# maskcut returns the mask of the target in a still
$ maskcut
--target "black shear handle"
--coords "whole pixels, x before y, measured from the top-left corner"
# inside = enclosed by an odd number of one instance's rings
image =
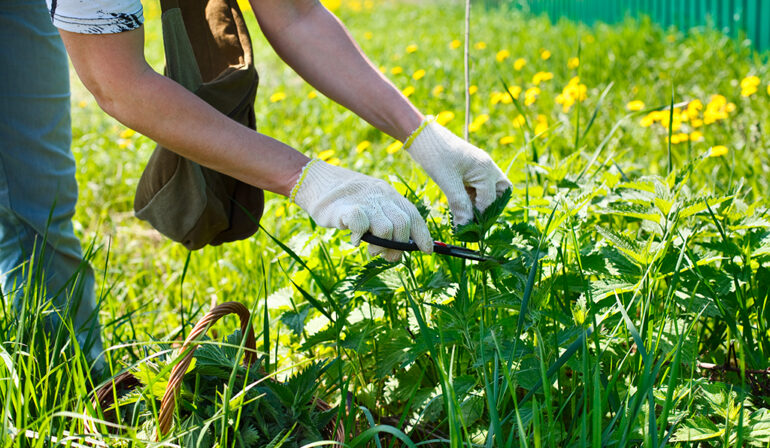
[[[419,249],[416,243],[410,240],[408,243],[394,241],[392,240],[380,238],[375,236],[370,233],[365,233],[361,239],[366,242],[381,247],[403,251],[418,251]]]

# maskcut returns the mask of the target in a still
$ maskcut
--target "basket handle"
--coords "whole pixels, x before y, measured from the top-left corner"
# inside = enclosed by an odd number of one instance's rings
[[[244,305],[238,302],[225,302],[211,309],[195,326],[184,342],[180,352],[184,353],[191,345],[198,345],[196,339],[207,331],[211,325],[223,317],[233,313],[239,316],[241,324],[241,333],[246,335],[244,361],[244,366],[249,367],[257,360],[256,342],[253,329],[249,324],[250,313]],[[180,390],[183,378],[193,358],[195,347],[177,364],[173,368],[162,400],[158,423],[158,440],[172,428],[176,396]]]

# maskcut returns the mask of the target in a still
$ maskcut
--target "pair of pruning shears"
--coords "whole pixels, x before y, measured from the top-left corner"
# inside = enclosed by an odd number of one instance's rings
[[[493,257],[486,256],[476,251],[459,246],[452,245],[437,241],[434,241],[433,246],[434,253],[475,261],[486,261],[501,262]],[[380,238],[375,236],[370,233],[365,233],[362,238],[362,241],[381,247],[403,251],[419,251],[417,244],[410,240],[409,242],[401,242]]]

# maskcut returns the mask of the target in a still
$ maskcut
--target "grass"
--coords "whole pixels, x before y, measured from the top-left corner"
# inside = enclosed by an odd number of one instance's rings
[[[423,206],[436,239],[465,242],[507,262],[477,265],[440,257],[409,256],[399,266],[369,259],[341,233],[320,228],[282,198],[269,194],[262,232],[246,241],[189,253],[182,246],[166,241],[132,216],[133,191],[153,143],[108,119],[74,80],[73,118],[80,198],[76,219],[78,234],[96,249],[91,260],[99,278],[105,341],[115,373],[165,348],[160,342],[178,340],[214,304],[236,299],[250,308],[264,365],[282,379],[310,360],[340,358],[318,381],[327,401],[350,411],[345,420],[350,446],[395,446],[399,436],[454,446],[717,446],[770,444],[767,376],[770,337],[767,332],[770,237],[765,193],[768,189],[768,65],[746,46],[704,29],[686,35],[642,21],[590,28],[479,8],[473,10],[471,32],[472,142],[488,150],[514,183],[510,201],[501,202],[474,227],[452,231],[440,192],[401,152],[387,153],[392,141],[326,98],[307,98],[313,90],[281,64],[250,20],[262,82],[256,106],[259,129],[310,154],[389,180]],[[0,396],[5,416],[3,446],[49,446],[50,441],[84,433],[83,416],[90,413],[87,393],[94,385],[76,347],[41,330],[46,309],[30,276],[27,311],[17,320],[7,304],[3,308]],[[462,50],[450,44],[463,35],[464,5],[378,3],[369,11],[363,2],[349,1],[336,10],[373,62],[384,69],[400,88],[414,87],[411,98],[425,113],[455,112],[447,127],[462,135],[464,99]],[[147,6],[147,56],[157,70],[163,68],[158,15]],[[539,72],[553,74],[530,105],[525,96]],[[753,96],[741,96],[741,82],[752,74],[763,80]],[[232,320],[214,326],[214,339],[231,332]],[[109,443],[126,445],[139,434],[130,431]],[[586,97],[565,110],[564,97],[580,98],[583,84]],[[640,111],[627,110],[632,100],[645,102]],[[522,87],[514,102],[504,92]],[[702,109],[682,115],[698,99]],[[521,57],[527,62],[518,71],[513,64]],[[279,91],[287,98],[270,102]],[[391,434],[376,442],[374,433]]]

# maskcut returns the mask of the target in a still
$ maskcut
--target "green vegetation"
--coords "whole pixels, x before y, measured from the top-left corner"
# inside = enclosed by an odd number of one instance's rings
[[[412,446],[427,439],[446,446],[528,447],[559,446],[766,446],[770,444],[770,302],[770,222],[767,215],[770,105],[768,66],[747,48],[713,32],[684,35],[639,22],[589,28],[478,8],[472,12],[472,142],[488,150],[513,182],[515,188],[472,225],[453,230],[440,192],[392,141],[337,105],[318,96],[275,57],[251,21],[262,85],[256,104],[259,130],[326,160],[389,180],[422,208],[435,239],[482,250],[501,262],[471,263],[439,256],[407,255],[399,265],[370,259],[340,232],[319,228],[283,198],[269,194],[262,232],[246,241],[189,253],[180,245],[164,240],[132,215],[133,190],[154,144],[106,117],[77,83],[72,103],[81,200],[76,218],[98,276],[107,353],[114,375],[126,368],[152,376],[167,375],[178,353],[169,351],[214,304],[236,300],[250,308],[264,374],[285,381],[296,374],[294,383],[255,395],[238,395],[252,374],[237,366],[242,343],[237,335],[222,346],[209,342],[201,347],[223,383],[197,397],[183,394],[181,415],[167,441],[187,446],[206,420],[212,432],[195,440],[237,447],[245,440],[224,427],[247,422],[249,434],[285,447],[302,444],[293,422],[279,418],[263,425],[255,420],[254,406],[286,406],[300,421],[317,423],[332,415],[311,415],[306,398],[314,393],[332,405],[350,446]],[[0,326],[5,342],[0,348],[0,404],[3,410],[2,446],[50,446],[50,441],[85,433],[85,416],[98,416],[87,393],[95,386],[75,346],[42,330],[45,309],[31,275],[26,312],[17,320],[5,301]],[[462,4],[345,2],[333,6],[365,51],[424,112],[436,115],[461,135],[463,106]],[[152,425],[159,384],[146,380],[149,387],[126,397],[144,406],[119,434],[96,436],[116,446],[145,446]],[[159,20],[148,7],[148,59],[160,70]],[[226,319],[208,332],[213,341],[233,332],[233,321]],[[307,383],[307,369],[320,371],[318,383]]]

